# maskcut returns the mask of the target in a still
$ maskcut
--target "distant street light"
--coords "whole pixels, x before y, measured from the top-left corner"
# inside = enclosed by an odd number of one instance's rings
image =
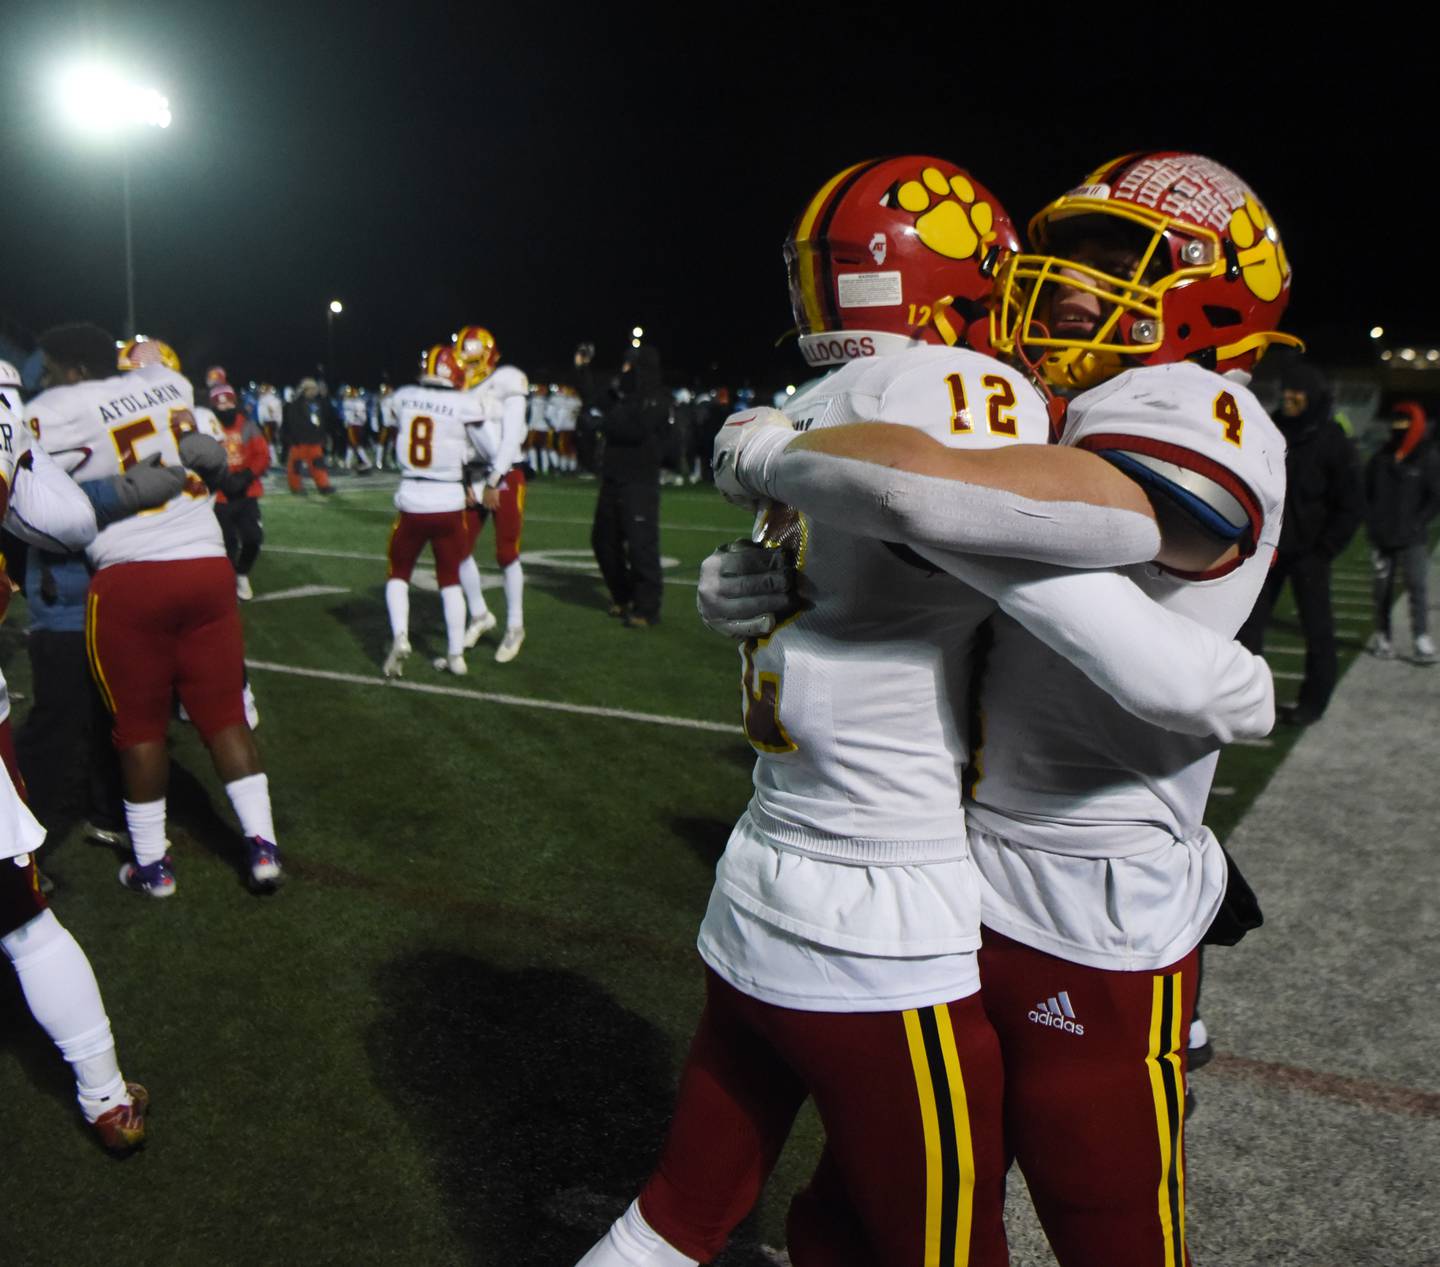
[[[120,133],[125,250],[126,306],[124,337],[130,339],[136,334],[132,221],[128,151],[124,134],[138,127],[168,128],[173,121],[168,99],[157,90],[127,81],[118,71],[100,64],[87,63],[69,67],[59,76],[58,91],[61,113],[74,129],[99,137]]]
[[[632,330],[632,338],[638,340],[643,338],[644,332],[642,326],[636,325]]]
[[[336,368],[334,362],[334,318],[345,310],[341,300],[335,299],[329,302],[326,316],[327,322],[327,383],[328,376],[336,373]]]
[[[1371,328],[1369,332],[1369,338],[1376,340],[1382,338],[1384,334],[1384,327],[1377,325]]]

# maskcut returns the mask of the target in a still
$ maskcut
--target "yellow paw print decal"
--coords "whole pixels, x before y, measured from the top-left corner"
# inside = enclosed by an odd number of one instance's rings
[[[976,192],[970,181],[960,174],[947,178],[937,167],[926,167],[918,178],[903,182],[897,192],[898,203],[906,211],[916,215],[915,226],[922,243],[941,255],[957,260],[970,258],[995,238],[993,210],[988,203],[976,200]]]
[[[1244,205],[1232,214],[1229,224],[1230,235],[1239,250],[1238,257],[1243,278],[1253,294],[1266,303],[1277,298],[1289,273],[1289,265],[1275,228],[1263,207],[1251,196],[1247,194]]]

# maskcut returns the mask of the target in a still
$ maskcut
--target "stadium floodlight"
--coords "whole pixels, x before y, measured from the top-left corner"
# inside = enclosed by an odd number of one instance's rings
[[[1369,337],[1372,339],[1379,339],[1383,337],[1384,333],[1384,328],[1379,325],[1374,325],[1369,331]]]
[[[137,126],[169,127],[173,120],[168,99],[156,89],[131,82],[115,68],[98,63],[81,63],[66,68],[58,77],[58,91],[62,114],[70,124],[79,130],[102,134]]]
[[[632,338],[638,340],[643,338],[644,332],[643,328],[637,324],[632,330]]]
[[[1416,351],[1412,348],[1407,347],[1400,349],[1399,354],[1401,360],[1408,362],[1413,362],[1416,358]]]
[[[335,317],[344,312],[344,304],[339,299],[332,299],[327,306],[326,318],[327,324],[327,376],[335,373],[335,360],[334,325]]]
[[[1381,351],[1381,361],[1388,362],[1393,359],[1393,352],[1388,349]]]
[[[61,115],[74,130],[96,136],[120,135],[125,247],[126,311],[124,335],[133,338],[136,331],[132,226],[128,149],[123,140],[125,131],[142,127],[169,128],[174,119],[167,99],[160,91],[130,81],[116,69],[94,62],[70,65],[57,77],[57,94]]]
[[[638,338],[632,338],[631,345],[633,349],[639,349],[641,346],[641,340]]]

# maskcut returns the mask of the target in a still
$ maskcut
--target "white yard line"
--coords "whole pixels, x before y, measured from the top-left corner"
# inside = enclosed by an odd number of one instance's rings
[[[343,559],[383,563],[387,561],[384,554],[375,553],[266,545],[264,551],[281,554]],[[526,567],[599,578],[600,574],[598,566],[568,566],[549,562],[542,557],[537,558],[530,553],[522,552],[521,561]],[[663,583],[694,588],[698,586],[698,578],[662,577]],[[482,576],[487,570],[482,567]]]
[[[1259,739],[1238,739],[1231,741],[1231,746],[1237,746],[1266,749],[1273,747],[1274,741],[1269,738],[1261,738]]]
[[[737,725],[595,706],[589,706],[440,685],[314,669],[271,662],[247,659],[246,664],[249,669],[382,689],[390,689],[445,696],[498,704],[621,720],[628,720],[729,735],[742,735],[744,730]]]
[[[270,602],[301,598],[338,594],[351,592],[348,587],[324,585],[305,585],[257,595],[250,601],[257,602]]]
[[[1304,673],[1302,673],[1274,670],[1272,668],[1272,677],[1277,680],[1288,681],[1304,681]]]

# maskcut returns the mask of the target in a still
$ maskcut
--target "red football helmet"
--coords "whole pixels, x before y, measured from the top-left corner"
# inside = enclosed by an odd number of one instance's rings
[[[160,340],[138,336],[119,346],[116,366],[122,371],[132,371],[147,365],[163,365],[174,372],[181,372],[180,358],[168,344]]]
[[[467,325],[451,337],[457,361],[465,370],[466,386],[472,387],[478,385],[494,370],[499,360],[499,351],[493,335],[486,329],[477,325]]]
[[[998,265],[1021,246],[1013,224],[994,196],[964,170],[943,159],[913,155],[867,161],[843,170],[824,184],[797,219],[784,248],[801,351],[811,366],[831,364],[920,343],[954,345],[990,299]]]
[[[1015,255],[1002,264],[999,287],[1001,301],[992,316],[991,342],[1001,354],[1029,359],[1042,352],[1039,370],[1052,386],[1075,391],[1090,387],[1134,366],[1192,360],[1217,371],[1252,368],[1271,342],[1300,346],[1300,341],[1276,330],[1289,298],[1291,269],[1275,225],[1249,186],[1225,167],[1203,156],[1172,151],[1123,156],[1092,172],[1081,185],[1045,207],[1029,224],[1035,253]],[[1077,295],[1089,314],[1077,322],[1084,331],[1067,334],[1051,308],[1060,292]],[[1073,258],[1079,244],[1101,260]]]
[[[220,384],[228,383],[227,371],[221,366],[216,365],[208,368],[204,380],[208,389]]]
[[[454,347],[442,344],[433,346],[422,354],[420,381],[425,384],[431,386],[459,389],[466,385],[466,370],[460,363]]]

